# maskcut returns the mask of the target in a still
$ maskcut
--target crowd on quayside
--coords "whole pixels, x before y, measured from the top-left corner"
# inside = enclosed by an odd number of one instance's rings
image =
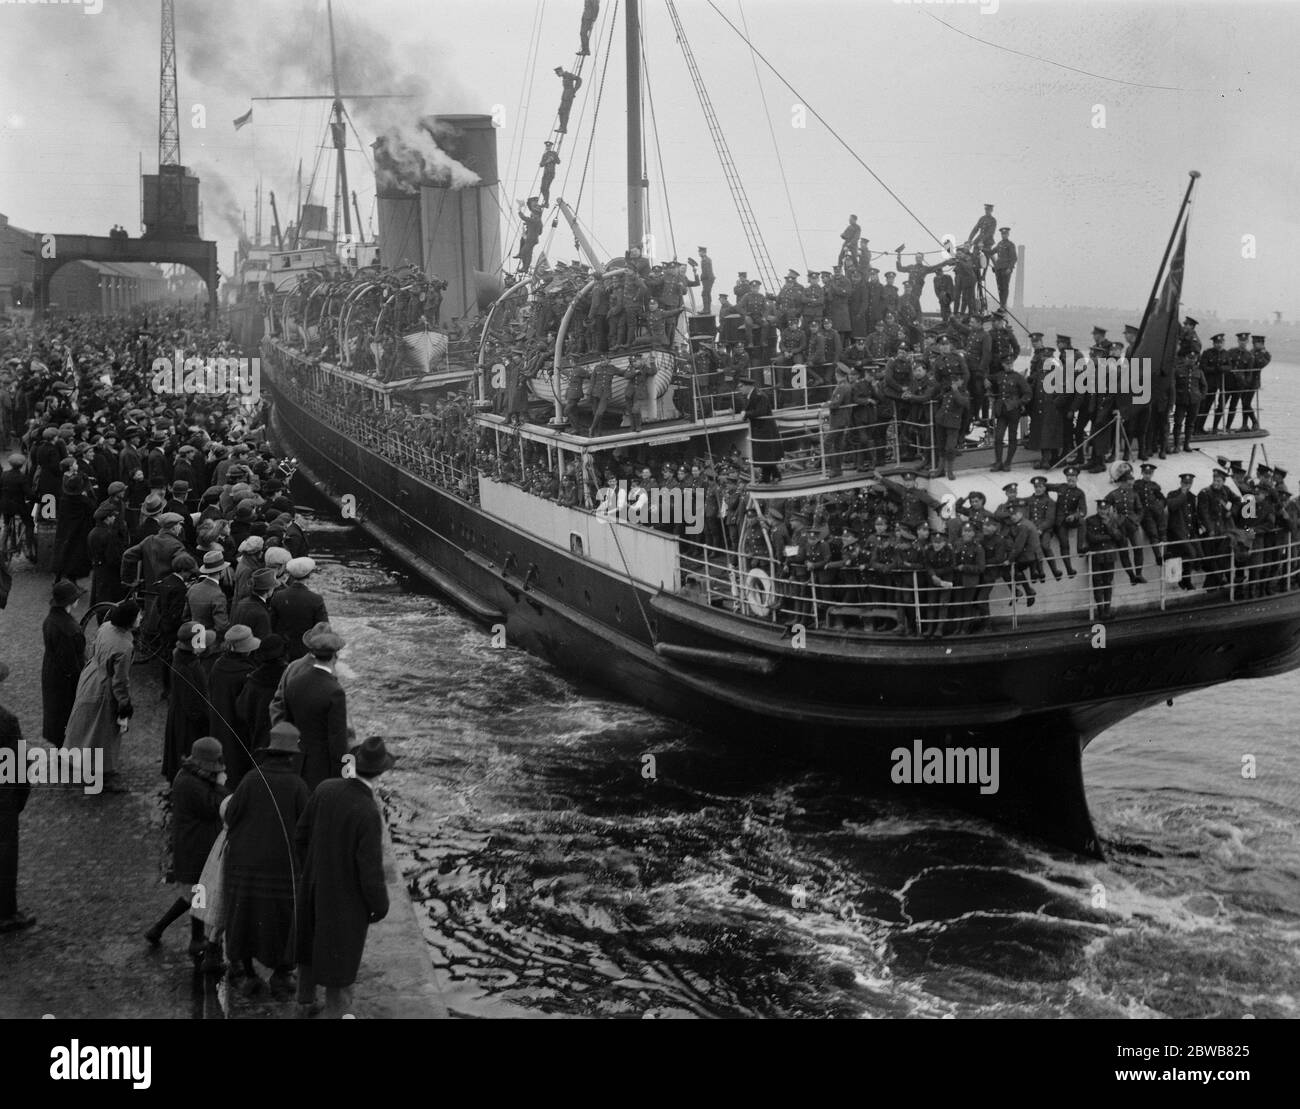
[[[54,748],[80,749],[102,771],[101,792],[83,799],[91,805],[128,790],[119,768],[123,745],[149,744],[169,785],[173,903],[142,935],[156,949],[171,923],[190,914],[189,953],[204,974],[225,974],[234,993],[296,1003],[299,1016],[319,1014],[318,987],[324,988],[326,1016],[347,1013],[368,925],[387,914],[380,820],[372,784],[394,761],[379,736],[358,741],[348,722],[346,691],[335,671],[344,645],[310,579],[317,568],[288,486],[294,465],[266,446],[263,408],[239,392],[174,394],[158,390],[153,359],[231,355],[225,333],[189,309],[147,308],[122,317],[68,317],[0,333],[0,610],[17,589],[48,594],[48,614],[40,627],[18,628],[13,611],[0,613],[0,639],[7,654],[23,643],[43,643],[39,718],[23,719],[0,705],[0,745],[16,758],[24,736],[38,736]],[[36,923],[18,904],[19,824],[32,785],[0,782],[0,937]],[[157,661],[168,706],[162,734],[142,735],[131,726],[142,694],[137,661]],[[294,840],[286,850],[282,820]],[[0,682],[11,667],[0,657]]]

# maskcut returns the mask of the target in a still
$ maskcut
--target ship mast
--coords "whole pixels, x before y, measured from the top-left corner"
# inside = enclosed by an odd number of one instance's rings
[[[342,208],[345,241],[351,239],[351,217],[347,201],[349,193],[346,166],[346,132],[343,107],[339,86],[336,44],[331,0],[327,0],[327,12],[329,29],[333,99],[333,120],[331,126],[334,146],[337,154],[338,172],[335,202],[335,226],[337,230],[338,212]]]
[[[628,247],[641,247],[644,239],[644,191],[647,185],[642,162],[642,140],[639,0],[625,0],[625,10],[627,89],[627,181]]]

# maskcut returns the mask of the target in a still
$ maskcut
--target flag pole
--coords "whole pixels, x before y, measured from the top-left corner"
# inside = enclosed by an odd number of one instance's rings
[[[1199,171],[1191,170],[1189,174],[1189,183],[1153,284],[1134,345],[1135,349],[1143,337],[1154,303],[1159,291],[1160,282],[1171,254],[1196,181],[1201,175]],[[1175,309],[1176,315],[1179,309]]]

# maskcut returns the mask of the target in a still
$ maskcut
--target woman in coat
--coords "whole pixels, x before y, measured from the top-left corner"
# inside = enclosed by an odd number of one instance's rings
[[[160,942],[164,931],[173,922],[190,909],[193,888],[200,880],[206,862],[221,829],[221,804],[227,795],[220,743],[210,737],[201,737],[195,742],[176,775],[171,792],[171,815],[173,866],[172,871],[177,897],[164,916],[145,933],[146,940],[155,948]],[[192,916],[189,954],[196,959],[206,953],[204,922]],[[219,949],[209,952],[212,960],[205,960],[205,968],[219,962]]]
[[[122,556],[127,546],[118,527],[120,517],[114,501],[106,501],[95,510],[93,520],[95,525],[88,534],[87,545],[91,566],[91,606],[106,601],[116,604],[124,597],[125,590],[120,577]]]
[[[85,662],[85,636],[70,612],[84,592],[74,582],[62,581],[55,584],[48,614],[42,628],[44,651],[42,666],[43,736],[53,746],[62,748],[67,724],[76,696],[79,678]]]
[[[165,727],[161,774],[169,781],[174,779],[186,756],[196,740],[209,734],[209,689],[207,672],[199,659],[214,648],[217,633],[192,622],[185,622],[177,631],[175,648],[171,662],[171,688]],[[196,628],[201,637],[196,637]]]
[[[224,643],[225,651],[212,667],[209,677],[209,734],[221,741],[231,788],[237,788],[244,775],[252,768],[251,747],[248,736],[242,733],[238,723],[237,700],[254,668],[250,655],[261,645],[247,625],[234,624],[227,629]]]
[[[232,981],[246,997],[259,991],[261,984],[252,965],[253,958],[273,970],[270,983],[273,996],[280,1001],[293,997],[292,969],[295,962],[297,863],[295,829],[309,801],[309,788],[293,768],[299,751],[298,728],[283,721],[269,731],[268,745],[258,752],[260,772],[247,774],[236,790],[224,815],[229,838],[225,860],[226,951]]]
[[[105,790],[112,792],[127,792],[120,783],[118,765],[122,734],[133,714],[130,674],[134,653],[133,631],[141,622],[142,612],[136,601],[128,600],[117,604],[108,623],[101,625],[95,641],[90,659],[82,670],[66,732],[66,743],[68,747],[100,748],[103,752]]]

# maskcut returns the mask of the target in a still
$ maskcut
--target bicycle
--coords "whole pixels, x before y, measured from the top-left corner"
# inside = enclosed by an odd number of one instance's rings
[[[159,629],[156,615],[157,594],[137,585],[130,588],[123,600],[137,600],[145,617],[134,631],[135,649],[133,653],[133,664],[147,663],[164,656],[169,646]],[[79,622],[88,642],[92,641],[102,624],[108,621],[119,602],[99,602],[89,608]]]

